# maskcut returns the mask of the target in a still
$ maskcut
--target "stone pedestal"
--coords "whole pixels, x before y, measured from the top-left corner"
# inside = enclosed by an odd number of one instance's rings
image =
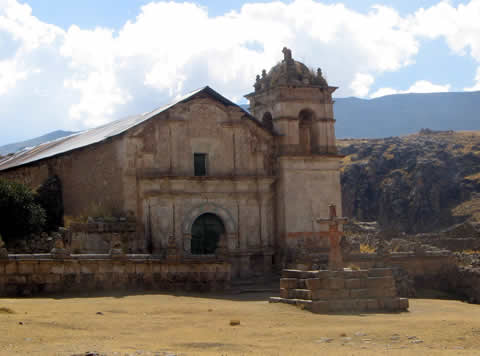
[[[316,313],[348,313],[371,312],[392,312],[407,311],[409,306],[407,298],[398,298],[391,268],[374,268],[368,270],[316,271],[284,270],[280,282],[280,297],[271,297],[269,302],[279,302],[297,305]]]

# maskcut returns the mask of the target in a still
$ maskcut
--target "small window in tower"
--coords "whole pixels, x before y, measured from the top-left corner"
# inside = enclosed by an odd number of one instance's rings
[[[206,176],[207,174],[207,154],[203,153],[194,153],[194,175],[197,176]]]

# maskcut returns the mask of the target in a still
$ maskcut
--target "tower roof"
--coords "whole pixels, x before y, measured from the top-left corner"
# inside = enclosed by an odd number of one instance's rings
[[[298,86],[327,88],[329,87],[327,82],[323,76],[320,68],[315,72],[302,63],[293,59],[291,50],[285,47],[284,47],[282,51],[284,55],[284,59],[279,63],[270,69],[268,73],[264,70],[262,71],[262,75],[257,75],[256,81],[254,85],[255,92],[266,90],[274,87],[291,85]]]

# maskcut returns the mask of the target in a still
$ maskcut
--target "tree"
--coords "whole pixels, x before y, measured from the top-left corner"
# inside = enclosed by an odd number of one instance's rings
[[[4,179],[0,179],[0,235],[2,235],[5,242],[16,240],[14,239],[25,237],[32,233],[37,233],[42,231],[45,225],[46,219],[46,214],[44,209],[36,201],[36,194],[25,185]]]

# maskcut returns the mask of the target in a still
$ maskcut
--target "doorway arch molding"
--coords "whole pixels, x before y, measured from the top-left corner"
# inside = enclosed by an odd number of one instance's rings
[[[233,246],[236,240],[237,230],[237,224],[232,215],[227,209],[218,204],[211,202],[206,202],[193,206],[185,215],[182,228],[184,243],[184,250],[187,254],[191,252],[191,240],[192,226],[197,218],[206,213],[210,213],[219,217],[222,221],[224,225],[227,241],[227,246]]]
[[[195,206],[190,209],[185,216],[183,226],[183,234],[190,234],[192,226],[195,220],[201,215],[208,213],[214,214],[220,217],[224,224],[225,228],[227,234],[233,234],[237,232],[236,223],[233,218],[231,213],[226,209],[220,205],[211,202],[207,202]]]

